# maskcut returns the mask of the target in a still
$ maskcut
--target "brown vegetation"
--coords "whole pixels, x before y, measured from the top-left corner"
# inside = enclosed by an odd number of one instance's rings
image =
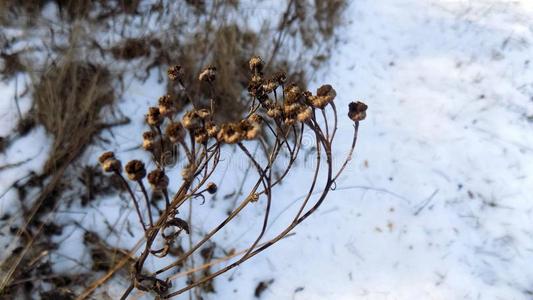
[[[43,170],[43,174],[49,174],[60,168],[65,164],[69,164],[80,155],[103,125],[102,112],[105,107],[112,105],[115,99],[110,73],[105,67],[77,61],[72,58],[65,58],[62,62],[49,68],[40,78],[36,78],[33,97],[35,105],[35,118],[53,137],[53,145],[48,160],[45,164]]]
[[[133,289],[153,293],[157,299],[169,299],[201,286],[204,291],[213,291],[212,279],[232,269],[271,246],[288,235],[291,231],[319,208],[351,158],[356,142],[359,123],[366,115],[366,105],[360,102],[350,104],[348,116],[354,123],[353,140],[346,159],[338,170],[333,169],[334,138],[337,130],[337,110],[334,103],[336,93],[331,85],[322,85],[315,94],[300,88],[297,84],[285,82],[286,75],[266,77],[263,72],[264,63],[260,57],[252,57],[248,63],[250,74],[248,82],[249,110],[239,121],[221,122],[214,117],[218,113],[215,105],[201,109],[192,98],[192,109],[184,114],[179,121],[175,112],[164,106],[165,114],[160,107],[150,107],[146,116],[146,122],[150,129],[148,133],[154,141],[173,140],[171,145],[162,144],[159,153],[154,152],[152,147],[144,147],[152,156],[156,168],[147,174],[144,163],[137,159],[127,163],[124,169],[128,179],[140,188],[142,195],[136,194],[122,173],[122,163],[113,152],[105,152],[100,156],[99,161],[104,171],[120,177],[129,194],[146,238],[143,253],[135,258],[131,273],[131,283],[120,299],[127,299]],[[225,218],[205,234],[193,231],[192,201],[197,198],[205,199],[205,193],[217,193],[216,183],[210,182],[212,175],[217,173],[222,147],[235,144],[256,171],[255,185],[247,192],[238,206]],[[275,190],[289,174],[299,156],[305,129],[311,131],[316,146],[315,170],[309,179],[310,185],[292,222],[271,239],[263,241],[275,195]],[[212,272],[210,261],[205,257],[212,257],[213,249],[203,246],[236,218],[246,206],[257,202],[264,203],[264,217],[258,234],[254,241],[237,260],[232,260],[233,255],[228,255],[228,265]],[[166,174],[168,168],[165,155],[169,147],[175,147],[185,154],[187,164],[181,171],[182,178],[172,180],[172,186],[179,186],[177,192],[171,196],[168,189],[171,180]],[[149,257],[164,258],[176,247],[186,250],[172,262],[154,271],[145,271],[145,262]],[[258,134],[262,129],[273,139],[273,146],[262,154],[252,155],[249,149],[251,143],[263,143]],[[153,205],[144,183],[145,176],[153,191],[162,193],[165,199],[165,208],[161,209]],[[219,76],[213,67],[207,67],[200,74],[197,80],[212,83]],[[281,177],[274,177],[272,172],[277,161],[283,154],[289,155],[289,162],[282,167]],[[182,82],[180,74],[181,65],[169,69],[169,78]],[[173,278],[186,273],[190,279],[184,284],[176,287]],[[195,267],[193,258],[199,254],[206,261],[203,266]],[[187,270],[175,275],[163,275],[175,269],[179,272],[184,263],[190,263]],[[183,134],[168,136],[175,124],[179,124]],[[79,299],[86,298],[102,280],[97,280]],[[267,112],[280,106],[280,114],[272,115]],[[187,203],[189,207],[189,213],[178,213]],[[187,235],[190,243],[183,243],[182,235]],[[214,100],[217,91],[209,85]],[[193,242],[192,235],[197,235],[197,242]],[[327,171],[319,172],[322,164]],[[154,246],[163,243],[162,249]],[[333,116],[328,117],[327,109]],[[147,132],[141,135],[146,139]]]
[[[55,209],[65,205],[68,192],[79,194],[67,202],[80,201],[83,206],[106,193],[114,193],[123,189],[118,177],[105,178],[92,166],[80,166],[78,159],[97,138],[102,129],[126,123],[127,119],[109,120],[107,112],[115,109],[127,76],[143,81],[152,72],[157,71],[163,81],[168,66],[178,61],[185,71],[180,81],[167,80],[167,91],[175,113],[183,113],[193,103],[199,107],[213,109],[217,112],[212,121],[221,122],[239,121],[247,111],[250,97],[246,91],[249,84],[248,58],[257,53],[265,56],[264,73],[284,72],[305,91],[305,85],[326,62],[337,40],[336,29],[342,23],[341,14],[346,1],[314,1],[292,0],[285,3],[279,20],[264,19],[256,29],[248,19],[253,16],[253,7],[245,7],[238,1],[158,1],[154,3],[139,0],[127,1],[76,1],[48,0],[24,2],[8,0],[0,0],[0,27],[22,29],[23,35],[0,32],[1,80],[17,80],[17,74],[26,76],[28,85],[22,88],[32,97],[33,105],[29,112],[20,116],[16,130],[8,136],[0,137],[0,153],[37,126],[43,126],[53,142],[49,156],[41,172],[33,172],[15,182],[12,188],[18,191],[21,216],[6,216],[7,222],[19,224],[11,229],[16,250],[1,265],[4,271],[0,283],[0,295],[25,294],[30,299],[48,276],[64,276],[51,272],[53,263],[40,254],[54,252],[57,247],[50,242],[53,231],[46,230],[50,225],[49,219]],[[70,281],[50,281],[53,289],[40,295],[45,299],[61,296],[72,300],[72,290],[86,285],[73,275]],[[216,80],[209,82],[196,80],[205,65],[213,65],[217,70]],[[47,5],[57,5],[59,13],[57,21],[40,16]],[[157,30],[132,30],[138,22],[157,21]],[[166,140],[153,146],[156,157],[163,157],[165,148],[171,142]],[[206,132],[199,132],[193,137],[199,142],[212,137],[214,128],[205,128]],[[39,45],[17,48],[17,43],[28,43],[36,37],[41,41]],[[170,249],[170,254],[181,255],[180,249]],[[254,126],[247,126],[251,138],[254,134]],[[28,197],[36,190],[40,191],[37,197]],[[110,42],[108,35],[121,36]],[[121,261],[110,270],[121,269]],[[37,261],[44,266],[42,270],[35,267]],[[25,278],[37,278],[30,285]],[[96,274],[82,274],[86,279]],[[208,282],[203,286],[210,291]],[[288,141],[295,138],[288,134]],[[232,136],[227,129],[225,135]]]

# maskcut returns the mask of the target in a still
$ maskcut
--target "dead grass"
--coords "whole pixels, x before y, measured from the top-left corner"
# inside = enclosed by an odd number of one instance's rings
[[[35,20],[35,16],[39,14],[46,3],[46,1],[28,1],[6,0],[0,0],[0,24],[7,26],[21,21],[20,17],[24,16],[25,21],[32,24],[31,20]]]
[[[242,92],[248,83],[248,60],[259,47],[259,40],[256,33],[242,30],[237,25],[227,25],[214,30],[202,38],[194,39],[178,48],[172,47],[165,47],[169,52],[165,55],[175,62],[179,62],[183,68],[191,71],[187,72],[184,80],[188,85],[188,95],[201,103],[194,103],[206,107],[212,97],[210,89],[205,86],[206,82],[200,82],[197,77],[201,69],[207,64],[217,67],[217,80],[212,84],[216,94],[215,105],[224,121],[238,119],[246,106],[248,99]],[[179,92],[180,88],[178,82],[167,81],[167,93],[177,100],[181,107],[185,107],[191,102]]]
[[[2,79],[7,79],[11,78],[18,73],[23,72],[25,71],[25,67],[20,58],[20,57],[19,53],[15,53],[9,54],[0,52],[0,59],[2,60],[3,66],[0,70],[0,74],[2,75]]]
[[[231,24],[215,28],[204,36],[191,40],[186,44],[182,44],[177,47],[167,44],[161,47],[165,53],[161,55],[161,65],[179,63],[185,70],[192,70],[185,74],[185,82],[189,85],[187,95],[197,100],[196,105],[207,107],[214,91],[216,95],[214,103],[215,107],[220,113],[218,117],[220,121],[237,120],[242,115],[250,100],[248,94],[243,92],[248,85],[249,67],[248,62],[249,58],[259,52],[264,45],[266,33],[247,30],[240,27],[235,24]],[[292,63],[285,59],[275,56],[271,60],[265,72],[284,71],[288,73],[289,82],[293,82],[306,89],[307,66]],[[217,70],[217,79],[213,84],[213,91],[206,87],[206,83],[198,80],[198,73],[208,64],[215,66]],[[171,95],[179,104],[182,109],[191,102],[180,91],[180,83],[173,81],[167,81],[167,94]]]
[[[115,59],[129,60],[142,57],[147,57],[150,53],[150,44],[147,39],[139,38],[129,38],[122,41],[117,45],[112,48],[111,49],[112,54]]]
[[[32,26],[37,25],[36,21],[45,6],[51,3],[55,3],[60,11],[60,16],[65,20],[70,22],[75,20],[95,18],[95,20],[100,20],[112,17],[118,14],[133,14],[137,13],[138,7],[142,0],[121,0],[117,1],[109,0],[97,0],[93,1],[81,0],[33,0],[29,1],[7,0],[0,0],[0,24],[7,26],[22,23],[27,26]]]
[[[115,98],[111,75],[107,68],[76,60],[73,56],[64,58],[58,65],[51,66],[40,78],[35,78],[33,94],[35,109],[35,117],[38,123],[42,124],[48,133],[53,136],[53,145],[48,159],[43,168],[43,174],[50,174],[64,165],[69,163],[79,156],[90,143],[95,135],[102,128],[102,109],[113,104]]]

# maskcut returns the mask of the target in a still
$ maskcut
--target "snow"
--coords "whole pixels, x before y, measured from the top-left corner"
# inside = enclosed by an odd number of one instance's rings
[[[358,99],[369,105],[368,118],[361,123],[355,156],[320,209],[295,230],[295,234],[214,281],[216,292],[207,299],[251,299],[258,282],[274,279],[260,299],[531,299],[533,278],[533,235],[530,230],[532,222],[533,152],[533,77],[531,44],[533,39],[533,3],[526,1],[382,1],[360,0],[351,2],[347,15],[348,27],[342,33],[342,42],[330,67],[312,86],[316,88],[324,82],[332,84],[338,92],[336,102],[340,118],[336,157],[343,157],[351,141],[352,123],[345,117],[348,102]],[[142,151],[128,150],[139,145],[145,108],[156,101],[164,90],[154,73],[144,85],[129,85],[120,106],[126,115],[133,117],[133,123],[106,133],[112,144],[91,146],[83,159],[91,163],[104,150],[114,150],[123,161],[140,156],[148,162]],[[113,198],[101,200],[79,220],[85,227],[98,231],[122,247],[131,248],[142,235],[128,201]],[[313,168],[301,161],[299,168],[277,191],[267,239],[286,225],[306,190]],[[254,239],[262,222],[264,199],[246,210],[216,241],[229,248],[242,249]],[[225,193],[234,191],[241,181],[248,164],[230,149],[225,149],[220,170],[213,179]],[[195,230],[205,232],[223,218],[230,204],[219,196],[214,200],[208,198],[205,204],[195,203]],[[46,138],[41,129],[13,145],[8,155],[0,155],[1,165],[25,159],[18,149],[37,140],[43,143],[24,155],[33,156],[46,154]],[[13,124],[12,85],[1,85],[2,133]],[[0,172],[1,192],[29,168],[38,168],[44,156],[20,168]],[[112,222],[130,221],[136,236],[109,234],[101,216]],[[76,253],[83,236],[79,233],[62,236],[61,253]],[[114,297],[120,294],[125,281],[117,278],[107,291]],[[0,215],[8,210],[6,202],[15,195],[0,200]],[[154,270],[162,263],[149,259],[147,266]],[[312,136],[306,135],[303,142],[310,147]],[[73,268],[72,262],[65,261],[61,268]],[[63,218],[78,218],[66,213]],[[173,176],[179,178],[178,167]]]
[[[362,122],[355,158],[321,209],[296,229],[297,233],[235,271],[239,276],[229,285],[217,285],[226,292],[238,299],[248,299],[252,293],[252,282],[274,278],[274,282],[261,299],[530,299],[533,273],[527,266],[533,261],[533,241],[530,232],[532,204],[530,193],[533,183],[533,124],[526,118],[533,113],[533,72],[530,65],[533,30],[533,6],[529,2],[478,1],[357,1],[352,3],[348,14],[351,24],[342,37],[346,40],[324,80],[337,88],[337,106],[343,108],[352,100],[361,99],[369,105],[368,119]],[[344,144],[349,142],[350,122],[341,122],[339,142]],[[296,183],[283,186],[289,191]]]

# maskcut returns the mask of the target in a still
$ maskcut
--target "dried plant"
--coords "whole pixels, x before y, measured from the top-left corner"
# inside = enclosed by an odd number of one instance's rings
[[[164,96],[159,101],[159,106],[150,107],[146,115],[146,122],[150,129],[142,135],[144,149],[150,153],[156,168],[148,172],[141,160],[132,160],[125,165],[123,174],[122,164],[113,152],[102,153],[99,160],[103,170],[119,177],[128,191],[146,238],[143,251],[135,260],[131,272],[131,283],[120,299],[126,299],[134,288],[155,293],[157,299],[168,299],[205,284],[261,252],[289,234],[294,228],[317,210],[323,202],[351,158],[356,142],[359,122],[365,118],[367,106],[360,102],[350,104],[348,116],[354,123],[353,139],[347,157],[340,166],[338,170],[334,170],[333,145],[337,130],[337,111],[334,101],[336,93],[331,85],[322,85],[315,94],[304,90],[295,84],[286,84],[285,73],[277,73],[269,77],[263,75],[264,61],[257,56],[250,59],[249,66],[251,73],[248,84],[249,110],[241,120],[233,122],[217,123],[216,110],[217,93],[212,82],[217,80],[217,68],[207,67],[197,76],[210,91],[209,106],[201,107],[197,105],[200,101],[191,98],[190,109],[178,118],[174,103]],[[165,258],[176,246],[177,239],[184,235],[192,235],[193,226],[180,210],[184,204],[217,192],[217,185],[209,180],[218,170],[222,148],[226,145],[232,145],[238,148],[254,167],[257,173],[253,186],[239,205],[223,220],[206,234],[197,241],[184,248],[176,260],[155,271],[145,271],[145,262],[150,257]],[[253,243],[232,263],[215,271],[210,271],[210,264],[173,275],[166,275],[172,270],[178,270],[196,254],[202,252],[201,248],[234,219],[249,203],[256,202],[261,198],[266,201],[262,226]],[[307,130],[313,135],[316,154],[313,175],[309,178],[310,186],[290,224],[275,236],[267,241],[262,241],[268,225],[274,191],[285,178],[289,177],[302,147],[302,138]],[[168,154],[177,150],[185,154],[186,163],[181,172],[182,178],[170,180],[167,174],[170,163]],[[249,149],[251,143],[265,143],[259,132],[263,131],[274,140],[272,147],[265,147],[264,159],[253,154]],[[203,272],[201,278],[192,277],[182,286],[172,289],[172,279],[182,274],[192,274],[209,268],[209,272]],[[162,193],[166,204],[163,209],[155,208],[144,182],[149,182],[151,190]],[[274,167],[282,152],[289,153],[289,161],[283,168],[280,176],[273,176]],[[168,69],[169,78],[183,85],[184,70],[179,65]],[[141,197],[135,193],[128,180],[141,189]],[[169,185],[179,186],[175,194],[169,195]],[[324,178],[319,178],[321,165],[325,165],[326,170]],[[161,242],[163,247],[155,248]],[[238,256],[234,253],[228,257]]]
[[[0,32],[0,80],[15,81],[15,102],[18,108],[18,98],[28,94],[32,99],[32,109],[26,113],[18,109],[19,122],[15,131],[0,138],[0,152],[9,148],[18,139],[42,124],[52,139],[51,149],[42,171],[33,172],[15,182],[21,213],[11,215],[1,226],[11,222],[23,222],[12,233],[14,247],[25,251],[5,251],[15,258],[12,263],[0,261],[0,265],[8,269],[0,277],[0,293],[8,298],[24,291],[29,298],[43,290],[53,291],[65,287],[75,290],[83,286],[78,280],[67,286],[46,283],[43,279],[53,274],[57,261],[52,254],[41,259],[52,266],[44,273],[32,266],[35,256],[45,250],[56,255],[62,252],[46,242],[50,239],[45,230],[40,231],[40,224],[54,216],[52,208],[71,209],[70,204],[80,200],[83,206],[107,193],[116,193],[124,189],[118,176],[101,177],[99,171],[81,168],[79,159],[90,144],[100,141],[102,129],[127,123],[127,119],[117,120],[122,115],[117,104],[130,80],[145,81],[153,73],[163,82],[164,71],[172,62],[179,61],[186,72],[175,70],[176,78],[167,81],[167,93],[151,111],[150,120],[155,125],[161,117],[160,133],[155,128],[143,135],[143,145],[157,160],[166,162],[165,168],[169,169],[179,148],[180,158],[187,153],[180,141],[186,139],[186,146],[190,147],[190,129],[183,127],[182,122],[170,122],[170,117],[183,117],[193,98],[198,112],[188,114],[189,122],[195,122],[195,115],[211,112],[210,121],[192,137],[201,144],[205,140],[210,143],[220,137],[238,145],[241,116],[246,113],[249,103],[245,90],[248,84],[248,58],[255,53],[265,56],[264,73],[282,69],[302,89],[322,70],[340,37],[336,33],[343,22],[344,0],[313,1],[291,0],[276,6],[278,17],[262,13],[262,5],[243,1],[175,1],[119,0],[80,1],[50,0],[28,1],[0,0],[0,23],[6,30]],[[277,147],[282,154],[299,135],[285,132],[286,146],[275,146],[275,137],[265,125],[244,122],[242,126],[248,129],[246,135],[271,150]],[[260,114],[270,118],[286,118],[282,104],[272,104],[267,111],[262,105]],[[274,89],[281,95],[281,89],[273,82],[265,82],[265,89],[271,96]],[[205,71],[202,81],[196,80],[208,61],[219,68]],[[197,197],[219,189],[213,184],[205,184],[206,191]],[[307,118],[312,109],[298,113],[297,118]],[[32,286],[19,284],[29,277],[34,278]],[[81,197],[71,196],[81,187],[85,189]],[[156,224],[161,214],[154,209],[153,220]],[[82,273],[86,279],[98,275],[94,273]],[[82,187],[73,178],[82,176]],[[69,226],[62,217],[58,226]],[[79,262],[81,267],[84,250],[80,251]],[[140,164],[131,164],[129,170],[135,170]],[[271,77],[283,80],[280,73]],[[160,190],[152,199],[163,196]],[[171,179],[172,191],[177,182]],[[150,227],[148,214],[144,222]],[[198,168],[191,165],[189,173]],[[168,251],[177,253],[174,247]],[[213,81],[212,72],[217,72]]]

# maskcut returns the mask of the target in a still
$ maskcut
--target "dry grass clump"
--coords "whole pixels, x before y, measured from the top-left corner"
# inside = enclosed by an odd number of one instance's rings
[[[116,1],[110,0],[98,0],[94,1],[80,0],[33,0],[29,1],[7,0],[0,0],[0,24],[6,26],[11,26],[17,24],[22,24],[25,26],[33,26],[38,25],[37,20],[43,9],[47,4],[55,3],[59,10],[61,19],[69,22],[82,19],[89,19],[100,20],[116,16],[122,14],[133,14],[137,13],[138,7],[142,0],[120,0]]]
[[[17,181],[13,186],[18,192],[20,203],[21,226],[13,226],[11,233],[14,238],[11,244],[15,249],[9,249],[8,259],[1,262],[0,294],[4,294],[8,297],[26,292],[29,298],[33,297],[37,282],[26,282],[23,278],[52,276],[53,272],[51,260],[44,260],[41,254],[55,251],[58,247],[51,242],[51,236],[58,233],[49,228],[62,228],[58,225],[50,227],[48,214],[60,205],[64,192],[75,186],[71,176],[73,172],[73,164],[91,142],[98,132],[109,125],[103,123],[103,110],[113,104],[116,98],[111,73],[107,68],[76,59],[73,52],[67,52],[62,60],[49,66],[42,73],[32,72],[30,77],[33,105],[29,113],[21,118],[17,130],[21,136],[33,127],[35,123],[42,125],[52,138],[52,144],[48,158],[40,174],[32,173],[21,182]],[[89,201],[102,192],[94,188],[94,177],[86,176],[82,182],[87,188],[87,194],[81,194],[82,203]],[[40,192],[34,200],[27,197],[28,191],[38,188]],[[100,187],[111,191],[113,186],[101,184],[110,180],[100,181]],[[46,269],[38,269],[33,266],[38,260]],[[43,280],[39,284],[47,281]]]
[[[194,39],[178,47],[167,48],[168,65],[172,61],[180,61],[183,69],[187,70],[183,77],[183,81],[190,83],[185,92],[179,81],[167,81],[167,94],[178,102],[180,109],[190,103],[189,97],[196,99],[198,105],[209,105],[209,99],[215,96],[211,93],[211,89],[205,87],[211,86],[218,91],[215,104],[220,113],[217,117],[226,120],[237,119],[246,108],[247,96],[241,92],[246,87],[248,78],[247,59],[253,54],[260,44],[257,33],[241,29],[234,24],[213,28],[204,38]],[[217,80],[210,83],[196,80],[203,66],[199,64],[203,61],[205,65],[209,63],[217,68]]]
[[[95,135],[102,127],[102,109],[113,104],[115,98],[111,75],[105,67],[68,58],[56,65],[52,66],[39,78],[35,78],[36,82],[33,87],[34,111],[36,121],[43,125],[47,132],[53,136],[52,148],[48,159],[43,168],[43,174],[49,174],[69,163],[79,156],[90,143]]]
[[[8,79],[14,77],[18,73],[24,72],[26,68],[21,59],[19,53],[15,53],[9,54],[0,52],[0,58],[2,62],[2,66],[0,69],[0,75],[2,75],[1,79]]]
[[[31,21],[36,19],[35,16],[39,15],[41,11],[44,6],[48,1],[28,1],[6,0],[0,0],[0,24],[4,26],[8,26],[21,21],[20,18],[23,17],[29,24],[34,23]]]
[[[19,20],[28,18],[30,22],[37,20],[40,12],[45,5],[53,3],[57,4],[62,19],[68,21],[75,19],[80,20],[78,24],[67,23],[70,29],[65,31],[60,27],[50,26],[51,35],[71,39],[71,32],[84,32],[75,46],[88,53],[97,53],[105,57],[109,53],[114,59],[127,60],[143,58],[141,65],[135,71],[145,70],[147,75],[154,66],[164,70],[173,62],[178,61],[189,72],[184,79],[191,83],[186,93],[198,99],[205,99],[211,96],[209,90],[202,87],[206,84],[192,80],[204,65],[211,64],[219,69],[219,79],[213,83],[218,91],[216,104],[221,112],[217,118],[234,121],[244,111],[248,98],[242,91],[247,85],[247,59],[254,54],[260,52],[268,53],[265,66],[266,71],[286,70],[288,75],[303,88],[317,70],[327,59],[336,40],[335,34],[342,21],[342,11],[346,4],[345,0],[319,1],[291,0],[279,5],[283,13],[278,20],[259,19],[260,28],[252,28],[246,15],[254,14],[252,5],[243,5],[238,1],[162,1],[154,3],[140,0],[100,1],[88,1],[44,0],[19,3],[12,0],[0,0],[1,11],[9,21],[19,24]],[[142,32],[137,36],[123,33],[131,26],[138,26],[128,18],[116,18],[122,14],[132,14],[140,16],[140,20],[157,20],[158,28],[157,32]],[[169,81],[167,94],[184,106],[189,102],[178,83]],[[123,35],[122,39],[114,40],[110,46],[109,41],[95,34],[99,32]],[[58,49],[64,49],[64,45],[50,44],[48,48],[52,53]],[[111,73],[120,75],[124,70],[113,69]],[[6,74],[12,73],[13,67]],[[73,26],[81,26],[82,30]]]
[[[167,94],[184,106],[189,102],[188,96],[204,101],[212,97],[210,89],[205,89],[205,83],[195,81],[195,77],[205,65],[210,64],[217,68],[219,75],[217,80],[212,83],[217,91],[215,104],[220,113],[217,117],[226,120],[235,120],[246,108],[248,97],[243,91],[248,83],[248,58],[257,53],[267,53],[265,64],[265,72],[285,70],[290,78],[304,88],[306,83],[311,80],[317,70],[325,64],[336,42],[336,30],[342,24],[342,12],[346,5],[344,0],[310,2],[302,0],[292,0],[280,4],[283,12],[279,20],[259,20],[262,26],[258,29],[251,29],[245,18],[247,11],[240,11],[239,1],[221,2],[187,1],[188,7],[175,6],[166,3],[160,15],[185,13],[191,7],[197,17],[190,21],[190,25],[201,29],[192,33],[183,29],[183,23],[173,22],[167,23],[158,38],[151,41],[152,45],[158,45],[151,65],[165,68],[173,62],[179,61],[182,67],[188,71],[184,78],[189,83],[186,95],[182,90],[179,82],[167,81]],[[200,102],[203,105],[209,104]]]
[[[142,57],[147,57],[150,53],[150,45],[149,40],[141,38],[128,38],[121,42],[117,45],[111,48],[111,52],[115,59],[129,60]]]

